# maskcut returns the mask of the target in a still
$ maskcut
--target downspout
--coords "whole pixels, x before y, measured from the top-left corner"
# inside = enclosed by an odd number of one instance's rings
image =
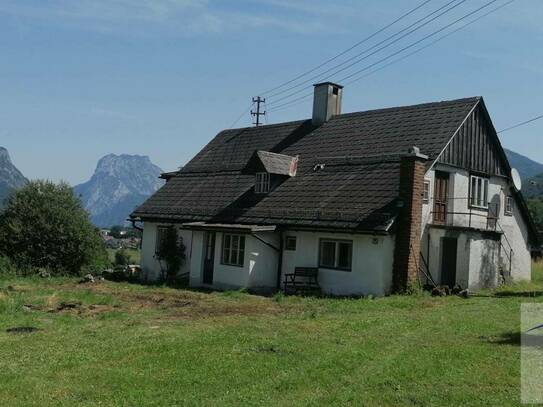
[[[136,222],[138,222],[138,220],[133,218],[128,218],[127,220],[131,222],[132,223],[132,227],[135,229],[140,231],[143,232],[143,228],[138,226],[136,226]]]
[[[283,233],[284,232],[280,231],[279,236],[279,250],[278,255],[279,253],[278,264],[277,276],[276,287],[279,292],[281,289],[281,279],[282,273],[283,253]]]

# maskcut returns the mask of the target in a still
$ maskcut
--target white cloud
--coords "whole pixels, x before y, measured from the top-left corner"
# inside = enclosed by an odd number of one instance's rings
[[[61,26],[103,32],[115,32],[127,34],[150,35],[155,33],[177,35],[213,34],[248,28],[278,28],[305,33],[321,30],[323,26],[317,18],[304,18],[292,16],[273,16],[266,14],[265,9],[257,10],[253,7],[252,12],[232,11],[234,6],[226,7],[224,3],[207,0],[57,0],[43,1],[39,0],[23,2],[19,0],[3,0],[0,4],[0,14],[12,15],[22,19],[31,19]],[[270,0],[263,0],[260,4],[265,5]],[[243,11],[243,6],[237,8]]]

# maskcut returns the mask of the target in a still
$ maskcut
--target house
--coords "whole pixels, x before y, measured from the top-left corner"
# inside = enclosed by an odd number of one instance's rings
[[[190,285],[226,289],[242,287],[267,290],[279,288],[284,275],[299,267],[317,267],[320,287],[326,293],[337,295],[385,295],[415,282],[456,286],[473,289],[495,286],[505,279],[530,279],[530,248],[537,240],[535,229],[520,191],[515,187],[512,172],[482,98],[478,97],[409,106],[341,114],[342,86],[327,82],[315,85],[312,119],[263,126],[222,131],[179,171],[167,175],[168,182],[132,214],[132,219],[144,221],[142,267],[146,279],[157,279],[161,273],[155,256],[156,247],[166,227],[174,225],[185,243],[187,259],[181,272],[190,274]]]

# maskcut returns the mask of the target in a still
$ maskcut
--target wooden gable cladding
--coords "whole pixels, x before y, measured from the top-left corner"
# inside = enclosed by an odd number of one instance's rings
[[[479,104],[467,118],[451,141],[447,146],[438,159],[438,162],[464,168],[470,171],[491,175],[507,176],[507,167],[503,159],[495,131],[492,126],[486,110]]]

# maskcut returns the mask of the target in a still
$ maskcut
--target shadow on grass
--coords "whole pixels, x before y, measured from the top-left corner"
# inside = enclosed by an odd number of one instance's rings
[[[495,297],[536,297],[543,296],[543,291],[499,291],[494,294]]]
[[[516,331],[510,331],[502,334],[497,338],[486,339],[491,343],[501,345],[507,345],[533,347],[537,347],[543,349],[543,335],[539,335],[527,332],[523,333]]]

